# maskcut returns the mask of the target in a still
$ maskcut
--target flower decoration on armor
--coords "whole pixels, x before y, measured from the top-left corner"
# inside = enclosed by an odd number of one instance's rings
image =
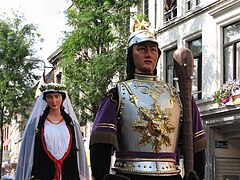
[[[224,84],[216,91],[215,91],[213,96],[214,98],[214,100],[213,101],[218,103],[220,105],[229,105],[240,104],[240,101],[237,99],[235,99],[235,96],[239,96],[240,94],[240,80],[230,80],[232,81],[228,81]]]
[[[52,89],[58,91],[65,91],[66,90],[66,86],[64,84],[52,83],[48,83],[50,84],[45,84],[40,87],[41,92],[43,92],[47,90],[51,90]]]
[[[144,107],[140,107],[138,108],[138,112],[140,119],[140,120],[131,122],[131,126],[132,130],[140,133],[140,135],[138,138],[138,145],[140,146],[144,146],[148,144],[152,144],[152,149],[154,153],[158,153],[161,152],[162,147],[164,144],[167,148],[168,147],[172,145],[172,140],[171,135],[175,130],[176,128],[173,122],[170,121],[172,115],[171,110],[171,108],[162,109],[160,105],[156,102],[155,102],[151,105],[151,109],[149,110]]]

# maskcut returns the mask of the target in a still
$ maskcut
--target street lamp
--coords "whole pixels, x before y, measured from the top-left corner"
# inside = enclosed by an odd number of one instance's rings
[[[25,61],[31,61],[36,62],[40,62],[44,64],[43,68],[45,69],[46,68],[54,68],[50,66],[46,66],[46,62],[40,59],[34,57],[30,57],[28,58],[24,58]]]
[[[46,83],[47,81],[45,78],[45,68],[51,68],[51,69],[54,67],[46,66],[45,60],[44,62],[43,60],[33,57],[29,57],[31,58],[27,58],[23,59],[26,61],[39,62],[40,62],[44,64],[43,69],[43,74],[42,74],[40,79],[37,83],[36,86],[37,86],[35,94],[35,98],[39,96],[41,94],[40,87],[42,85]]]

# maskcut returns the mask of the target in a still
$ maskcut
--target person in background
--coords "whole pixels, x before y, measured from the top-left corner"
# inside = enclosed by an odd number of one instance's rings
[[[127,65],[127,76],[125,81],[118,83],[116,87],[107,92],[106,96],[102,100],[96,114],[90,140],[90,155],[92,175],[95,180],[110,179],[115,179],[114,174],[120,179],[143,180],[179,180],[183,179],[180,173],[179,165],[179,161],[182,151],[181,122],[182,108],[182,104],[177,91],[173,86],[158,79],[157,74],[157,65],[161,52],[154,34],[148,30],[140,30],[133,33],[128,40]],[[198,109],[194,100],[192,100],[193,104],[193,110],[194,154],[194,171],[200,179],[204,178],[206,140]],[[114,173],[111,173],[111,156],[116,153],[116,160],[112,168]]]
[[[42,93],[38,98],[32,111],[28,122],[26,126],[21,144],[20,152],[17,167],[16,180],[27,180],[31,179],[52,180],[89,180],[89,168],[87,164],[85,150],[79,123],[78,122],[67,94],[66,88],[63,84],[49,83],[51,84],[42,85],[41,88]]]

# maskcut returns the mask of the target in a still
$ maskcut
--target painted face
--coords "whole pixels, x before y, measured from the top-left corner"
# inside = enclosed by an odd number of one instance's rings
[[[46,95],[46,101],[50,108],[50,110],[53,110],[60,109],[63,99],[62,100],[62,95],[59,93],[50,93]]]
[[[152,75],[157,63],[158,57],[158,47],[156,43],[152,42],[148,41],[150,42],[145,42],[134,45],[133,46],[133,58],[135,66],[135,73],[146,74]]]

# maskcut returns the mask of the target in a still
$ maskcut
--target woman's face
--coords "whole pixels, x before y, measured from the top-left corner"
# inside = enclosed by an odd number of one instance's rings
[[[60,109],[60,108],[62,104],[63,98],[62,100],[62,95],[59,93],[48,93],[46,96],[46,101],[50,108],[50,110],[55,110]]]
[[[134,65],[135,63],[135,73],[146,74],[152,75],[155,68],[157,64],[158,56],[158,48],[157,43],[152,42],[148,41],[150,42],[145,42],[134,45],[133,46],[133,52],[132,50]]]

